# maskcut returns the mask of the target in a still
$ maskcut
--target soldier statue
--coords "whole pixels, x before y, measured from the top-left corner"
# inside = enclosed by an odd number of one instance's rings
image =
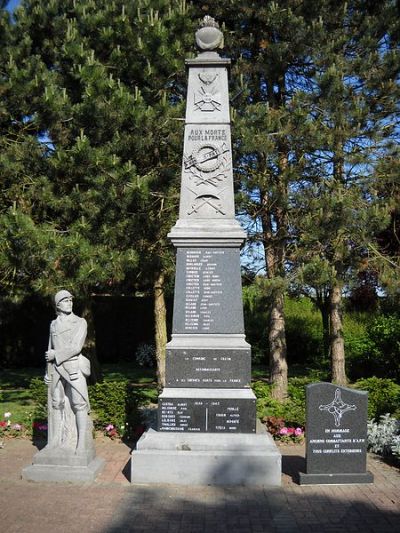
[[[49,418],[48,449],[55,448],[60,448],[72,451],[76,454],[81,454],[86,450],[89,419],[88,414],[90,410],[86,379],[90,374],[90,362],[81,352],[86,338],[87,330],[86,320],[77,316],[72,312],[73,306],[73,296],[68,290],[60,290],[54,297],[57,318],[51,322],[48,350],[45,355],[47,365],[45,381],[49,388],[48,403]]]

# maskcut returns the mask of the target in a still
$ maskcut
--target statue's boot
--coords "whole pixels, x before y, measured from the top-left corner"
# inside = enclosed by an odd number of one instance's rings
[[[77,441],[76,454],[84,453],[85,449],[85,441],[87,425],[87,420],[88,416],[86,410],[80,410],[76,412],[77,437]]]

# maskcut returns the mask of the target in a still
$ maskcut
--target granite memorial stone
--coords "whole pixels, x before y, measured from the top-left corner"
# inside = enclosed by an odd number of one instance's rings
[[[300,473],[300,484],[334,484],[357,483],[372,483],[373,475],[366,471],[367,431],[367,411],[368,393],[338,386],[330,383],[316,383],[307,386],[306,395],[306,473]]]
[[[256,399],[250,387],[251,373],[251,349],[245,338],[243,315],[240,262],[240,247],[246,236],[235,216],[228,81],[229,59],[221,57],[216,50],[223,46],[223,35],[214,19],[206,16],[195,36],[199,52],[197,58],[185,60],[188,71],[188,85],[181,180],[179,219],[168,235],[177,251],[172,337],[166,352],[166,385],[159,397],[157,431],[144,434],[132,455],[131,481],[136,482],[173,482],[189,484],[213,483],[279,485],[281,477],[281,457],[270,435],[256,428]]]
[[[86,379],[90,374],[90,362],[82,353],[87,331],[86,321],[73,313],[73,297],[67,290],[61,290],[55,296],[54,300],[57,316],[51,323],[48,350],[45,355],[46,367],[45,382],[48,386],[48,442],[46,447],[34,456],[32,465],[23,469],[23,478],[35,481],[80,481],[93,480],[104,464],[103,460],[96,457],[92,434],[92,423],[89,415],[90,407]]]

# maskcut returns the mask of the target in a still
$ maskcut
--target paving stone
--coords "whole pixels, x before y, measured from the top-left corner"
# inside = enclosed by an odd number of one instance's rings
[[[97,444],[97,453],[112,463],[119,462],[118,473],[115,464],[105,470],[109,474],[100,476],[95,482],[73,485],[66,483],[32,483],[20,479],[21,469],[31,461],[35,448],[30,441],[14,440],[6,442],[6,447],[0,450],[0,506],[2,510],[1,529],[10,533],[52,533],[56,531],[72,533],[127,533],[132,532],[181,533],[233,533],[237,532],[256,533],[325,533],[345,532],[364,533],[394,533],[400,530],[400,474],[398,470],[370,457],[368,467],[380,482],[370,486],[365,485],[324,487],[320,486],[300,487],[290,478],[287,485],[274,489],[235,487],[179,487],[171,485],[131,485],[121,473],[129,458],[130,448],[123,444],[107,441]],[[280,447],[285,458],[287,448],[291,454],[302,454],[305,450],[300,447]],[[82,519],[85,525],[82,530]]]

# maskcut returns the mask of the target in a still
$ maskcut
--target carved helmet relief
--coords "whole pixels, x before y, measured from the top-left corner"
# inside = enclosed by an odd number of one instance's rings
[[[215,86],[219,75],[215,71],[211,72],[204,71],[197,74],[201,85],[194,95],[194,111],[208,112],[221,111],[222,104],[221,97],[218,86]]]

